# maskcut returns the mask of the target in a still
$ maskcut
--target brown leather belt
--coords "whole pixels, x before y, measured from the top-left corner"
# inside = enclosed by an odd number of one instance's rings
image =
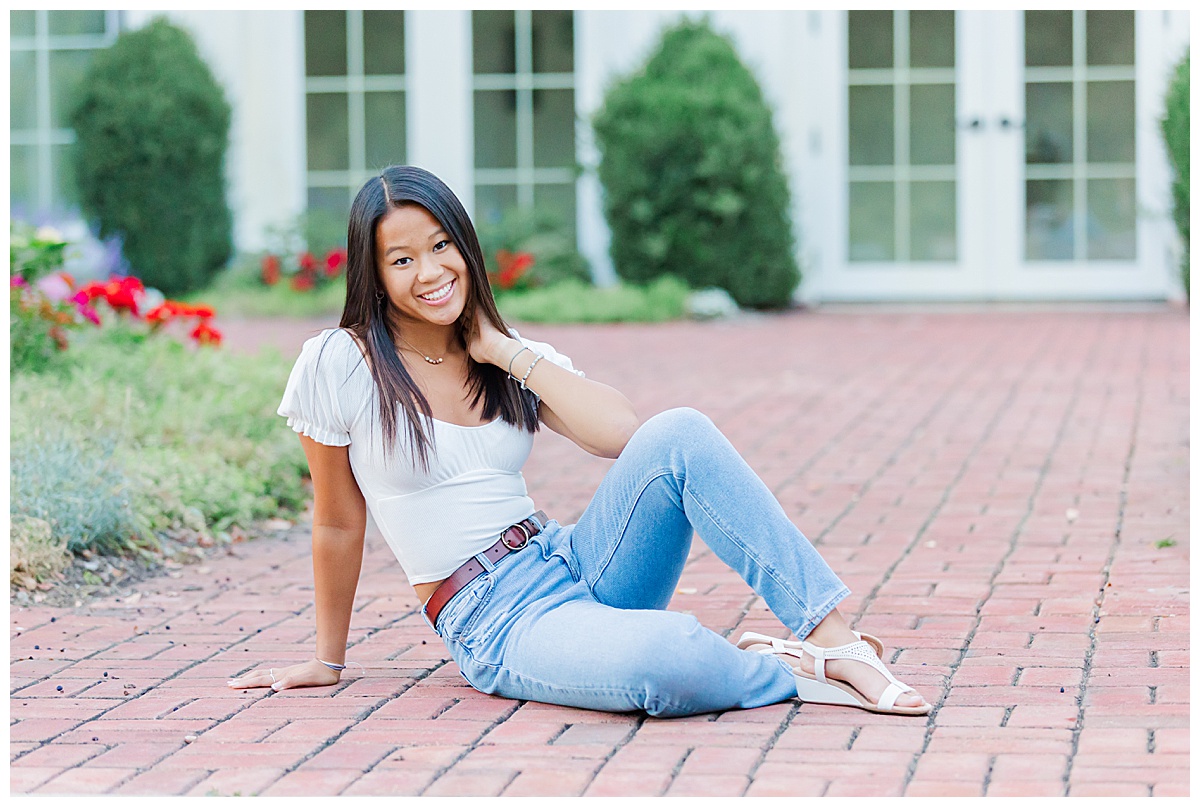
[[[480,553],[494,564],[501,558],[525,547],[531,537],[541,532],[548,521],[546,514],[539,510],[528,518],[506,529],[495,544]],[[436,627],[438,615],[444,606],[465,586],[487,570],[476,558],[472,557],[441,583],[424,606],[426,614],[431,624]]]

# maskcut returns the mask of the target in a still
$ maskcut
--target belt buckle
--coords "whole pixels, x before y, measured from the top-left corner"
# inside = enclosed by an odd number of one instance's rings
[[[529,531],[522,523],[518,523],[501,533],[500,540],[502,544],[511,551],[519,550],[525,547],[532,535]],[[519,545],[513,545],[507,542],[507,533],[514,528],[519,529],[525,537]]]

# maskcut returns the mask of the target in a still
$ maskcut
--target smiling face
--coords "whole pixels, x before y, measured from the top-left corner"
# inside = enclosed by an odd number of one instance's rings
[[[392,315],[400,326],[451,326],[458,320],[467,304],[470,284],[466,261],[438,220],[423,207],[411,204],[395,208],[379,221],[376,230],[376,254],[378,274],[391,303]]]

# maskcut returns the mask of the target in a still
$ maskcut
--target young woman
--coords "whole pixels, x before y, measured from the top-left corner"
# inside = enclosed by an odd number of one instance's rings
[[[493,301],[474,228],[458,199],[439,179],[418,168],[393,166],[365,184],[352,205],[348,233],[347,299],[340,325],[308,340],[293,370],[279,412],[300,435],[314,484],[313,551],[317,639],[314,658],[298,665],[256,670],[230,682],[232,688],[326,686],[339,681],[362,556],[368,509],[424,604],[424,614],[471,685],[486,693],[586,708],[674,716],[765,705],[794,697],[896,714],[926,715],[932,707],[884,668],[879,640],[853,632],[835,607],[849,592],[709,418],[689,408],[666,411],[641,423],[629,401],[618,391],[577,371],[569,358],[506,327]],[[746,633],[735,646],[687,615],[665,610],[684,567],[693,531],[746,580],[802,642]],[[541,423],[595,455],[616,460],[577,524],[564,526],[536,509],[520,473]]]

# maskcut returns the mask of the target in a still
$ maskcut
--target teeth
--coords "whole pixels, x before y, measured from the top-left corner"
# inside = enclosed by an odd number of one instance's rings
[[[422,298],[431,301],[436,301],[444,298],[452,291],[453,281],[433,292],[419,296]]]

